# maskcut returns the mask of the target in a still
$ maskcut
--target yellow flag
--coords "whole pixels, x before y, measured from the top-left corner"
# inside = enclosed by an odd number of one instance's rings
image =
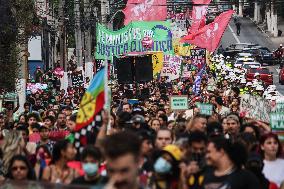
[[[161,71],[163,67],[163,61],[164,57],[162,56],[164,56],[163,52],[157,51],[159,52],[151,52],[148,54],[152,54],[153,71],[153,75],[154,77],[158,75],[156,74],[159,74]]]

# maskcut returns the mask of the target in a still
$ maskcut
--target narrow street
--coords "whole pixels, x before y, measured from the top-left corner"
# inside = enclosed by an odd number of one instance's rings
[[[272,51],[278,48],[278,46],[274,44],[273,43],[266,34],[261,32],[253,22],[248,18],[241,18],[241,32],[240,36],[236,36],[236,28],[233,21],[231,21],[223,36],[221,43],[221,45],[225,48],[231,44],[238,43],[252,43],[261,45],[261,46],[269,48]],[[268,66],[271,72],[273,72],[273,77],[274,85],[276,85],[278,91],[282,94],[284,94],[284,85],[280,85],[279,82],[279,74],[280,68],[279,70],[279,65],[274,65],[276,66]]]

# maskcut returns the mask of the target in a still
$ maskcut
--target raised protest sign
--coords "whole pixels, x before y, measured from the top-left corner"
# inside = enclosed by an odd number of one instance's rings
[[[275,131],[284,131],[284,112],[273,112],[275,113],[271,113],[270,116],[270,121],[271,129]]]
[[[161,72],[161,76],[167,76],[171,82],[172,79],[173,80],[178,79],[181,75],[181,71],[182,57],[177,56],[165,55],[164,56],[164,63],[163,68]]]
[[[202,68],[205,63],[206,65],[206,49],[200,48],[197,48],[189,50],[191,51],[191,60],[193,65],[194,65],[200,69]]]
[[[213,106],[212,104],[204,103],[198,103],[196,104],[199,109],[200,109],[199,113],[205,115],[211,116],[213,113]]]
[[[158,75],[161,71],[163,67],[163,63],[164,57],[163,52],[151,52],[148,54],[152,54],[153,71],[153,75],[154,77]]]
[[[109,30],[99,23],[97,26],[97,35],[96,54],[95,59],[111,59],[112,55],[115,56],[132,52],[162,51],[165,54],[173,54],[172,35],[170,28],[170,22],[163,21],[151,22],[145,22],[132,22],[123,28],[117,31],[113,31]],[[152,49],[148,49],[142,46],[142,41],[144,37],[150,37],[153,41]]]
[[[187,110],[188,108],[188,97],[186,96],[171,96],[170,101],[170,105],[172,110]]]
[[[276,103],[275,112],[284,112],[284,103],[280,102],[282,103]]]
[[[47,84],[37,83],[27,83],[27,91],[29,91],[33,93],[39,92],[40,91],[45,90],[49,87],[48,86]]]
[[[244,115],[247,117],[252,118],[266,122],[269,122],[270,118],[269,114],[271,113],[271,106],[269,101],[259,97],[254,96],[246,94],[241,96],[240,113]]]

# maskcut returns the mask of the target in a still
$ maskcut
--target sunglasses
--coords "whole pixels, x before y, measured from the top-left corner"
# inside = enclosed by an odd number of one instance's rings
[[[12,171],[17,171],[18,169],[22,171],[25,170],[27,170],[27,167],[25,166],[21,166],[17,167],[12,167]]]

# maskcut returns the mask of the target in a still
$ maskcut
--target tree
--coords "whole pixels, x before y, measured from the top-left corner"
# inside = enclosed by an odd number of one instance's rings
[[[35,9],[34,10],[35,5],[33,0],[0,0],[0,11],[1,15],[0,20],[0,65],[1,69],[0,80],[0,90],[11,91],[15,91],[15,82],[17,77],[19,73],[18,56],[20,52],[18,46],[27,43],[29,37],[33,35],[39,28],[37,26],[40,24],[36,16]]]

